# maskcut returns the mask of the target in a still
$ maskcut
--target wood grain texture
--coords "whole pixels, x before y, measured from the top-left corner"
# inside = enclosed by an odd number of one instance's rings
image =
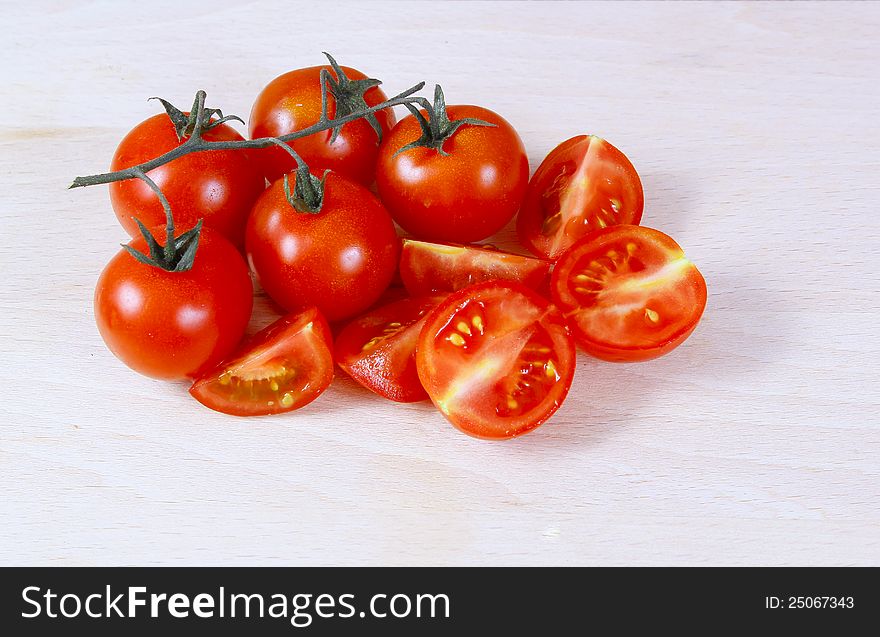
[[[0,564],[81,565],[164,564],[651,564],[880,565],[880,395],[877,372],[880,217],[880,79],[876,49],[880,4],[377,3],[301,5],[220,1],[183,10],[178,3],[5,2],[0,74],[4,116],[0,125],[0,353],[4,362],[0,430]],[[91,301],[97,274],[126,237],[114,218],[105,187],[64,191],[74,175],[103,171],[120,136],[157,107],[144,99],[156,94],[186,104],[197,88],[207,89],[210,104],[246,116],[258,89],[284,70],[320,63],[322,50],[383,80],[390,92],[423,80],[442,83],[450,103],[480,103],[502,114],[521,131],[533,169],[557,142],[582,132],[601,134],[627,153],[642,175],[647,199],[644,223],[672,234],[704,272],[711,293],[704,320],[688,342],[665,359],[637,365],[610,365],[580,357],[573,391],[558,415],[535,433],[505,444],[488,444],[460,435],[427,405],[390,405],[341,377],[317,403],[286,417],[240,421],[208,411],[187,397],[185,385],[156,382],[131,373],[105,349],[94,325]],[[264,299],[259,299],[254,329],[272,318]]]

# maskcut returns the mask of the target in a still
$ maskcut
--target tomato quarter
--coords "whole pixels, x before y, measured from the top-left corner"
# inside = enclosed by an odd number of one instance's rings
[[[585,237],[572,246],[558,261],[551,280],[551,286],[554,302],[563,312],[579,345],[588,353],[603,360],[623,362],[648,360],[669,352],[683,342],[694,330],[705,308],[707,291],[703,276],[674,240],[657,230],[633,225],[622,225],[608,228]]]
[[[400,402],[415,402],[428,398],[419,380],[416,368],[415,353],[419,335],[427,313],[442,300],[442,296],[407,298],[376,309],[348,324],[338,335],[335,344],[336,362],[354,379],[363,386],[388,399]]]
[[[500,279],[519,282],[533,289],[539,288],[546,279],[550,268],[550,263],[543,260],[508,253],[490,247],[476,245],[436,244],[404,238],[401,255],[400,273],[403,284],[411,295],[416,296],[436,291],[451,292],[481,282]]]
[[[510,282],[492,281],[465,288],[449,296],[428,315],[420,335],[417,353],[417,367],[420,380],[432,401],[457,428],[475,437],[491,439],[506,439],[528,432],[545,422],[559,407],[567,394],[575,368],[574,344],[559,312],[544,299],[524,286]]]
[[[252,285],[246,264],[237,249],[221,235],[203,227],[191,270],[179,272],[168,271],[142,263],[123,249],[110,261],[98,279],[94,301],[95,316],[100,333],[108,347],[120,360],[139,373],[156,378],[174,380],[194,377],[229,354],[241,340],[250,317],[253,299]],[[140,237],[127,244],[142,253],[150,254],[145,238]],[[154,234],[161,237],[166,229],[156,227]]]
[[[582,135],[568,140],[556,147],[544,160],[530,181],[523,205],[517,218],[517,230],[521,243],[537,256],[555,259],[582,236],[605,227],[620,224],[638,224],[642,216],[644,201],[641,181],[634,167],[623,153],[600,137]]]
[[[299,313],[284,316],[250,338],[232,358],[221,363],[203,375],[192,385],[190,392],[199,402],[214,410],[237,416],[267,415],[288,412],[302,407],[317,398],[329,385],[333,377],[332,338],[327,323],[316,308],[309,308]]]

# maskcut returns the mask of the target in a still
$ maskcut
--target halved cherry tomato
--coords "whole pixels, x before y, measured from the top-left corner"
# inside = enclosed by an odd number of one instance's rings
[[[328,387],[333,377],[332,338],[328,325],[318,310],[313,307],[298,313],[284,316],[250,338],[233,357],[221,363],[198,379],[190,389],[190,394],[207,407],[225,413],[238,416],[268,415],[292,411],[310,403]]]
[[[484,439],[507,439],[528,432],[545,422],[560,406],[568,392],[575,368],[574,344],[559,311],[532,290],[513,282],[491,281],[465,288],[449,296],[429,314],[420,335],[417,351],[417,367],[420,380],[431,399],[452,424],[467,434]]]
[[[419,335],[426,314],[442,300],[444,296],[431,296],[412,299],[408,298],[381,307],[349,323],[339,334],[335,343],[336,362],[357,382],[374,392],[388,399],[400,402],[413,402],[423,400],[428,397],[419,380],[416,368],[415,353]]]
[[[543,260],[508,253],[486,246],[431,243],[404,238],[400,264],[400,276],[409,293],[415,296],[435,291],[452,292],[476,283],[497,279],[515,281],[535,290],[543,283],[549,273],[550,263]]]
[[[557,263],[551,281],[554,302],[564,313],[577,342],[587,353],[604,360],[622,362],[647,360],[667,353],[683,342],[694,330],[705,308],[707,293],[705,281],[696,266],[686,258],[680,246],[670,237],[654,229],[629,224],[607,228],[583,238],[561,257]]]
[[[622,224],[638,224],[642,216],[644,201],[641,181],[633,165],[621,151],[599,137],[582,135],[570,139],[557,146],[544,160],[530,181],[523,205],[517,218],[517,231],[521,243],[537,256],[555,259],[582,236],[607,226]]]

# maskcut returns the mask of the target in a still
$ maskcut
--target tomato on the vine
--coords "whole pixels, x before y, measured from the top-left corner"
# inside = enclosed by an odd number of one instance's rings
[[[491,281],[465,288],[449,296],[428,314],[420,334],[417,352],[417,366],[419,378],[432,401],[457,428],[473,436],[490,439],[512,438],[532,430],[547,420],[560,406],[567,394],[575,368],[574,344],[558,310],[530,289],[512,282]]]
[[[399,273],[403,283],[410,295],[416,296],[437,291],[452,292],[476,283],[492,280],[506,280],[515,281],[537,290],[546,279],[550,269],[550,263],[543,260],[504,252],[490,246],[429,243],[410,239],[403,239]]]
[[[261,169],[254,161],[250,151],[238,149],[188,153],[146,173],[160,188],[172,207],[178,227],[192,228],[201,218],[207,227],[217,230],[239,248],[243,247],[244,226],[252,205],[266,185]],[[120,143],[111,161],[111,170],[115,171],[131,167],[150,160],[176,148],[185,141],[178,138],[178,130],[169,115],[163,113],[149,118],[132,129]],[[165,215],[162,204],[149,186],[138,178],[110,183],[111,204],[122,226],[131,237],[139,237],[139,231],[135,217],[149,228],[165,223]],[[208,141],[244,141],[243,137],[224,122],[202,131],[202,137]]]
[[[222,362],[198,378],[190,390],[191,395],[207,407],[230,415],[243,416],[267,415],[288,412],[302,407],[317,398],[329,385],[333,377],[332,338],[328,325],[316,308],[308,308],[302,312],[282,317],[246,341],[231,358]]]
[[[321,70],[331,73],[331,83],[327,91],[327,117],[334,118],[380,104],[388,99],[385,93],[377,87],[378,81],[372,80],[356,69],[339,65],[328,55],[331,65],[317,66],[290,71],[275,78],[260,92],[252,108],[249,120],[250,138],[278,137],[304,129],[317,123],[321,115]],[[380,138],[389,132],[396,120],[393,109],[387,108],[366,117],[347,123],[337,131],[326,130],[293,141],[289,144],[318,175],[329,169],[365,185],[373,183]],[[296,168],[296,162],[282,149],[274,146],[257,152],[266,176],[272,182]]]
[[[100,333],[108,347],[116,356],[135,371],[155,378],[173,380],[195,377],[230,353],[240,341],[250,318],[254,292],[247,267],[239,251],[221,235],[208,228],[202,227],[191,269],[170,271],[140,261],[127,250],[122,250],[109,262],[98,279],[94,300],[95,316]],[[153,254],[145,238],[139,237],[129,242],[128,247],[145,255]],[[156,228],[156,235],[161,236],[165,228]]]
[[[377,394],[394,401],[409,402],[424,400],[427,396],[419,380],[416,368],[415,353],[418,339],[426,314],[442,300],[443,296],[429,296],[417,298],[406,298],[376,309],[352,321],[338,334],[335,344],[336,361],[354,380]]]
[[[642,186],[638,173],[625,155],[605,140],[595,136],[580,135],[561,143],[549,153],[530,180],[523,204],[517,219],[517,231],[521,243],[536,255],[554,260],[582,236],[611,225],[624,224],[638,224],[642,216],[644,201]]]
[[[446,106],[439,85],[436,91],[432,117],[426,122],[424,112],[403,118],[383,140],[376,169],[376,183],[380,197],[397,223],[416,238],[432,241],[469,243],[485,239],[505,226],[517,212],[525,194],[529,171],[527,156],[520,137],[507,120],[490,110],[477,106]]]
[[[654,229],[631,225],[620,225],[607,228],[582,238],[558,259],[551,282],[554,303],[562,310],[578,344],[589,354],[604,360],[620,362],[643,361],[663,355],[681,344],[694,330],[705,308],[707,293],[704,277],[672,238]]]
[[[246,234],[246,248],[249,261],[266,293],[288,312],[315,305],[329,321],[343,320],[364,311],[379,298],[394,276],[399,254],[399,241],[389,214],[375,196],[363,186],[333,172],[328,173],[322,185],[314,175],[309,177],[314,189],[322,191],[310,202],[301,199],[297,193],[309,173],[300,170],[290,200],[285,192],[285,179],[276,181],[258,199],[249,218]]]

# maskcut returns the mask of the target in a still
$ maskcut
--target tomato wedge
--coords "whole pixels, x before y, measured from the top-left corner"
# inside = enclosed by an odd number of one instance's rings
[[[661,356],[681,344],[694,330],[705,308],[707,293],[705,281],[696,266],[686,258],[682,249],[672,238],[654,229],[630,225],[622,225],[608,228],[583,238],[558,260],[551,281],[552,296],[557,306],[562,310],[578,344],[589,354],[601,359],[616,362],[642,361]]]
[[[403,284],[411,295],[418,296],[436,291],[451,292],[484,281],[499,279],[519,282],[533,289],[537,289],[546,280],[551,264],[544,260],[503,252],[490,246],[431,243],[404,238],[400,263],[400,273]]]
[[[521,243],[536,255],[554,260],[582,236],[605,227],[620,224],[638,224],[642,216],[644,201],[642,186],[637,172],[626,156],[607,141],[595,136],[581,135],[565,141],[551,151],[530,180],[525,199],[517,218],[517,231]]]
[[[419,378],[432,401],[453,425],[469,435],[486,439],[506,439],[521,435],[541,425],[558,409],[568,392],[575,368],[574,344],[559,311],[532,290],[514,282],[490,281],[465,288],[450,295],[428,315],[420,335],[416,358]]]
[[[300,408],[312,401],[328,387],[333,377],[332,338],[326,321],[316,308],[312,307],[303,311],[282,317],[246,341],[236,354],[199,378],[190,389],[190,394],[207,407],[230,415],[243,416],[267,415],[287,412]]]
[[[443,296],[408,298],[388,304],[370,312],[351,322],[338,334],[335,344],[336,362],[357,382],[379,395],[397,402],[413,402],[428,399],[427,395],[421,384],[416,369],[415,354],[418,337],[427,313],[442,300]]]

